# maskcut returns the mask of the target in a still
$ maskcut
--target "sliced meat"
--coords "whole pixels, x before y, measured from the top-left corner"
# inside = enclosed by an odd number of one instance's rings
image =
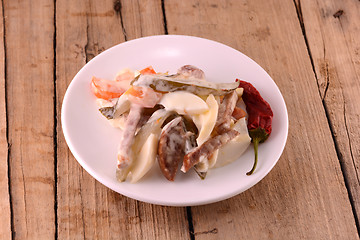
[[[184,137],[185,133],[184,127],[184,123],[181,117],[177,117],[164,126],[163,130],[162,130],[158,146],[158,160],[160,168],[164,176],[170,181],[174,181],[175,176],[177,172],[179,164],[182,162],[185,154],[185,142],[186,142]]]
[[[190,65],[185,65],[178,69],[178,74],[179,74],[185,77],[191,77],[199,79],[205,79],[205,75],[203,71],[200,69],[194,66]]]
[[[131,147],[134,141],[135,135],[136,130],[138,125],[141,118],[143,108],[141,106],[134,104],[132,104],[131,108],[124,127],[121,138],[118,150],[118,169],[123,169],[129,167],[132,162],[132,154]]]
[[[212,133],[212,137],[201,145],[197,147],[192,151],[186,154],[183,161],[182,171],[186,172],[195,165],[203,161],[208,161],[213,153],[222,146],[240,134],[237,131],[230,129],[231,116],[233,112],[237,102],[238,96],[235,91],[233,91],[224,96],[223,101],[219,105],[218,115],[213,132]]]
[[[219,106],[218,114],[213,133],[213,135],[217,135],[229,130],[230,129],[230,125],[232,113],[233,113],[238,99],[238,96],[235,91],[233,91],[224,96],[224,97],[221,103]]]
[[[202,160],[201,159],[205,158],[209,159],[212,153],[217,149],[218,149],[225,144],[234,138],[240,133],[236,131],[231,129],[230,129],[226,130],[224,130],[222,134],[213,137],[208,140],[201,145],[195,148],[195,149],[184,156],[183,165],[181,171],[186,172],[196,164],[200,162]]]

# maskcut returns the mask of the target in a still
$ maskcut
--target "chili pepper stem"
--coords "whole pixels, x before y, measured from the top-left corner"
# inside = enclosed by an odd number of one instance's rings
[[[256,168],[258,160],[258,147],[260,140],[259,138],[254,138],[253,140],[254,148],[255,158],[254,163],[252,168],[248,173],[247,171],[246,175],[250,176],[248,175],[252,175]]]

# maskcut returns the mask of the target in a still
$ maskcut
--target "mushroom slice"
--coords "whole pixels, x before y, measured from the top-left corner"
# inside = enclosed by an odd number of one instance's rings
[[[185,129],[184,123],[181,117],[177,117],[164,126],[163,130],[162,130],[158,146],[158,160],[160,168],[164,176],[170,181],[174,181],[175,176],[177,172],[179,164],[182,161],[185,154],[185,145],[186,141],[184,137],[185,133],[184,127]]]
[[[205,75],[203,71],[200,69],[194,66],[190,65],[185,65],[178,69],[177,73],[185,77],[195,78],[200,79],[205,79]]]

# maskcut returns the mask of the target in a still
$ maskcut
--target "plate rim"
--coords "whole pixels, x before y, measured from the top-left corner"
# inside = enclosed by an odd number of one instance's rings
[[[212,40],[195,36],[183,35],[154,35],[152,36],[142,37],[117,44],[107,49],[96,56],[84,65],[80,69],[73,78],[68,86],[63,99],[61,107],[61,126],[65,140],[70,150],[74,157],[81,166],[83,168],[95,179],[106,187],[124,196],[140,201],[157,205],[181,207],[186,206],[196,206],[209,204],[225,200],[244,192],[258,183],[272,170],[280,158],[284,150],[288,136],[289,124],[288,113],[285,100],[278,86],[268,73],[255,61],[240,51],[225,44]],[[246,185],[245,188],[240,188],[222,195],[209,198],[205,200],[190,199],[192,200],[184,202],[182,201],[178,202],[162,200],[155,200],[146,196],[139,197],[139,196],[128,191],[121,192],[113,187],[112,184],[107,183],[88,165],[86,163],[78,154],[70,139],[66,123],[64,126],[66,116],[65,109],[69,96],[69,90],[78,77],[99,58],[100,58],[116,48],[121,47],[125,47],[129,44],[134,44],[134,42],[145,41],[148,39],[155,39],[158,38],[162,39],[171,38],[185,38],[196,39],[202,41],[208,41],[214,44],[218,44],[242,55],[254,64],[266,74],[268,78],[272,80],[281,96],[282,109],[284,109],[284,123],[286,123],[284,140],[280,148],[279,155],[276,159],[266,171],[254,181]]]

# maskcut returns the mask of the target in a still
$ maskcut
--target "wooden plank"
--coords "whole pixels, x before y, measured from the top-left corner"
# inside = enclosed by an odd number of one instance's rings
[[[204,37],[219,41],[238,49],[258,62],[273,78],[282,92],[288,107],[290,127],[287,146],[279,162],[266,178],[250,190],[226,201],[214,204],[191,208],[196,239],[231,239],[235,236],[240,239],[312,239],[357,239],[358,235],[339,163],[315,78],[293,1],[260,0],[252,1],[209,1],[184,2],[182,1],[166,1],[165,6],[168,31],[172,34],[186,34]]]
[[[58,239],[185,239],[189,237],[185,208],[175,208],[155,206],[136,201],[120,195],[108,189],[99,183],[83,170],[71,154],[66,145],[61,129],[61,124],[58,120],[57,129],[57,141],[58,207]],[[57,115],[60,120],[61,103],[67,87],[75,74],[89,60],[102,51],[114,45],[125,41],[125,36],[130,39],[153,33],[163,33],[163,24],[158,17],[162,15],[160,1],[149,1],[140,6],[137,1],[104,1],[100,4],[96,4],[96,1],[56,1],[56,30],[57,34],[56,51],[56,89]],[[157,21],[150,23],[152,19],[158,19]],[[141,15],[141,20],[135,17]]]
[[[10,205],[9,190],[8,167],[8,153],[7,130],[6,108],[5,79],[5,57],[4,34],[4,18],[3,14],[2,1],[0,7],[0,67],[0,190],[1,194],[0,205],[1,213],[0,228],[0,239],[11,239],[12,234],[11,227],[11,218]]]
[[[54,95],[53,66],[54,53],[53,46],[54,23],[53,18],[54,6],[51,0],[37,0],[35,1],[4,1],[4,9],[6,42],[7,103],[8,127],[10,147],[9,162],[10,166],[11,200],[13,212],[14,235],[15,239],[50,239],[55,237],[54,184],[54,112],[53,99]]]
[[[129,40],[141,37],[152,35],[159,35],[164,34],[164,23],[161,5],[161,0],[154,0],[150,1],[148,0],[146,1],[121,1],[122,10],[121,12],[123,23],[123,27],[126,39]]]
[[[305,31],[317,78],[320,93],[329,118],[334,139],[336,143],[339,158],[342,164],[344,175],[345,176],[357,219],[360,219],[360,140],[356,133],[360,128],[360,107],[359,103],[360,81],[360,21],[360,3],[357,1],[306,1],[302,0],[298,5],[301,10]]]

